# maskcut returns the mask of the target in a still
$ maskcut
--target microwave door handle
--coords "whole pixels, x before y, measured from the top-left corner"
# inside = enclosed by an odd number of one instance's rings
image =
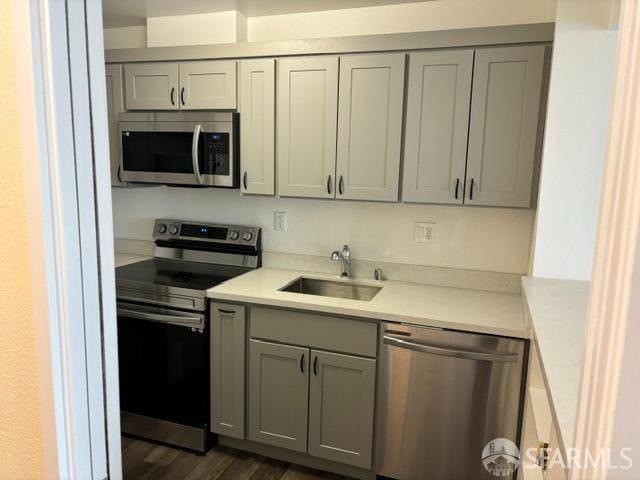
[[[197,185],[198,184],[202,184],[202,177],[199,169],[198,148],[199,141],[202,125],[197,123],[194,128],[192,143],[192,154],[193,168]]]

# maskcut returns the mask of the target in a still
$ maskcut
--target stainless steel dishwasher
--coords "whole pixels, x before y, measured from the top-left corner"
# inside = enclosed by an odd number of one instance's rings
[[[485,468],[482,462],[483,447],[494,438],[506,438],[518,444],[525,341],[488,335],[474,334],[389,323],[382,323],[381,347],[377,411],[376,474],[399,480],[474,480],[504,478],[492,476]]]

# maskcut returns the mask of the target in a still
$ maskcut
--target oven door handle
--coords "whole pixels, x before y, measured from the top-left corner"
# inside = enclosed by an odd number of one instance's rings
[[[153,321],[161,323],[166,323],[174,325],[202,329],[204,328],[204,316],[193,316],[173,315],[163,314],[152,312],[148,312],[126,308],[118,307],[117,312],[118,316],[125,316],[130,318]]]
[[[198,184],[202,184],[202,176],[199,169],[198,147],[202,126],[201,124],[196,124],[194,128],[192,142],[192,154],[193,168],[197,185]]]

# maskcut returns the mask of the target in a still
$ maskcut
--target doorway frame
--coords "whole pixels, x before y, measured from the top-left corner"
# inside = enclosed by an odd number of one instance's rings
[[[48,452],[51,464],[49,468],[59,478],[122,479],[121,456],[114,257],[102,15],[101,0],[12,0],[12,17],[22,60],[19,68],[29,83],[20,93],[30,96],[24,103],[21,113],[22,121],[31,131],[29,138],[33,144],[35,172],[32,180],[39,195],[37,208],[42,219],[41,240],[44,250],[44,271],[46,286],[48,329],[40,334],[44,342],[38,347],[44,376],[50,380],[43,394],[51,397],[51,410],[55,453]]]

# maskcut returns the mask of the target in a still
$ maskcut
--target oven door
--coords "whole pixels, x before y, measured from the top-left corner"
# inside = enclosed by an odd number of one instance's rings
[[[232,121],[199,122],[183,121],[119,121],[120,143],[120,173],[122,181],[133,182],[203,186],[237,187],[237,182],[235,141]]]
[[[208,432],[209,418],[209,344],[206,314],[128,303],[118,301],[118,337],[121,410],[123,414],[123,431],[127,431],[125,420],[133,415],[137,418],[161,420],[160,426],[181,425]],[[126,432],[145,436],[144,432],[130,431]],[[170,439],[156,438],[171,443]]]

